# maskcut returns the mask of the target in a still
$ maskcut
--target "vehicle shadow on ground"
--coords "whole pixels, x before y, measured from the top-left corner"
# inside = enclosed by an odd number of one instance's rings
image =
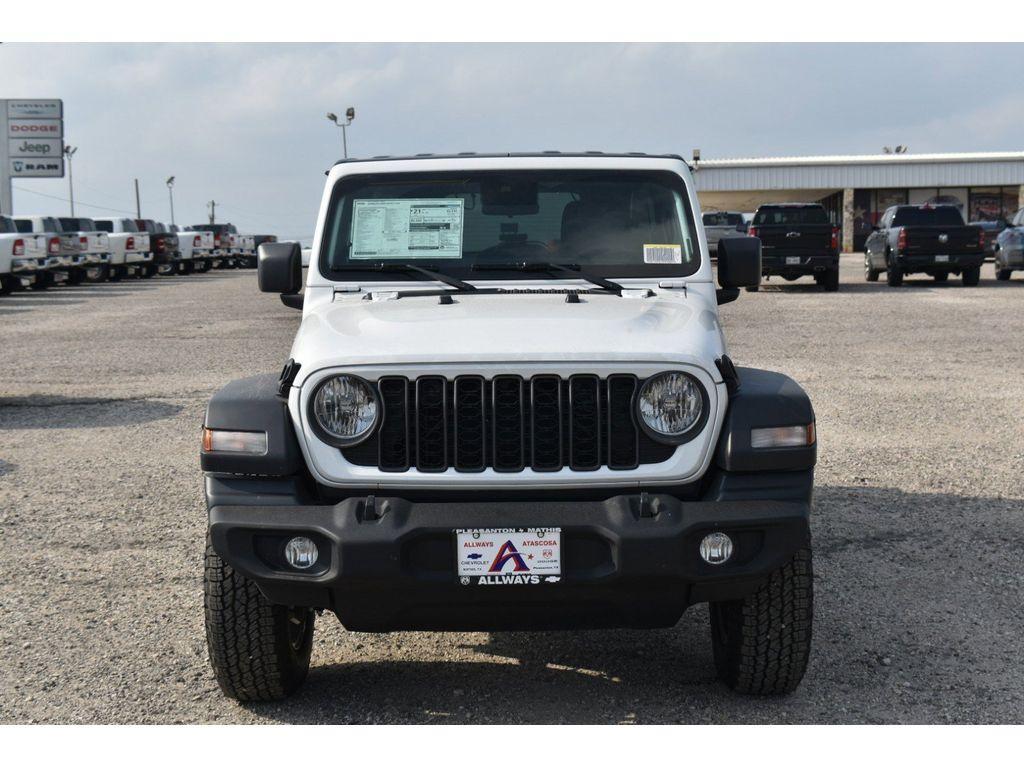
[[[1012,558],[997,559],[992,552],[1024,545],[1024,499],[970,497],[856,485],[817,487],[813,515],[816,583],[815,640],[807,676],[798,691],[788,697],[766,698],[736,695],[716,680],[706,605],[692,606],[671,629],[562,632],[370,635],[321,630],[322,653],[352,661],[313,665],[303,688],[285,703],[243,705],[257,716],[292,723],[402,723],[945,722],[951,719],[946,708],[955,697],[962,721],[985,722],[994,687],[1014,672],[986,660],[1014,657],[1024,616],[990,632],[987,612],[995,595],[980,601],[973,584],[958,592],[947,567],[956,558],[984,563],[992,583],[1020,578]],[[403,638],[413,638],[435,661],[404,657]],[[935,519],[971,521],[953,528],[935,526]],[[1018,605],[1013,594],[1005,594],[1008,614]],[[321,628],[337,621],[326,613],[317,621]],[[986,665],[993,668],[988,678],[974,673]],[[463,652],[459,661],[446,661],[456,650]],[[363,653],[381,660],[361,661]]]
[[[70,397],[47,395],[31,395],[23,397],[0,397],[0,430],[27,429],[60,429],[129,426],[173,417],[182,410],[183,406],[149,398],[104,398]]]

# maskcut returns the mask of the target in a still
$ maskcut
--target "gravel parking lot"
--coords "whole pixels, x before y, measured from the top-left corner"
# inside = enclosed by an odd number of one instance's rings
[[[1024,280],[996,284],[988,264],[978,289],[911,278],[902,290],[864,282],[858,257],[844,257],[841,292],[823,295],[810,283],[775,283],[721,309],[735,362],[785,371],[807,387],[817,410],[820,452],[814,524],[817,583],[814,654],[802,688],[788,699],[760,700],[735,696],[715,681],[705,607],[693,608],[675,629],[652,632],[350,634],[327,614],[318,621],[311,674],[300,694],[284,704],[241,706],[220,695],[207,663],[203,627],[201,571],[205,515],[197,453],[204,405],[212,392],[232,378],[281,368],[300,316],[255,289],[255,272],[224,272],[23,293],[0,299],[0,722],[409,722],[450,723],[1019,722],[1024,720],[1024,416]]]

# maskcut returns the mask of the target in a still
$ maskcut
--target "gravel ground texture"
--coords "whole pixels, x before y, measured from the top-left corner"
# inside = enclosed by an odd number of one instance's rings
[[[864,282],[858,256],[846,256],[839,294],[822,294],[809,281],[772,283],[720,309],[735,362],[787,372],[808,390],[816,407],[820,447],[814,519],[816,586],[815,645],[806,679],[794,695],[777,699],[743,698],[715,682],[705,606],[693,607],[673,630],[557,633],[349,634],[328,614],[318,620],[311,673],[303,690],[284,704],[242,706],[222,696],[208,666],[203,627],[201,573],[205,520],[197,446],[205,403],[215,390],[231,379],[281,368],[300,316],[257,290],[253,271],[212,273],[15,294],[0,300],[0,722],[87,723],[268,722],[415,723],[960,723],[1024,721],[1024,326],[1024,279],[997,284],[989,264],[977,289],[913,278],[900,289]]]

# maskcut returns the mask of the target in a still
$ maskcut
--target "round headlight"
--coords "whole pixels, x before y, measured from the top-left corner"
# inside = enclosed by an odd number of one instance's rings
[[[681,442],[702,425],[707,413],[706,397],[703,387],[692,377],[682,372],[667,372],[652,377],[645,382],[638,395],[637,408],[642,423],[653,438],[668,442]]]
[[[312,411],[316,424],[331,442],[353,444],[368,436],[376,425],[380,411],[375,391],[367,382],[353,376],[339,375],[328,379],[318,386],[313,398]]]

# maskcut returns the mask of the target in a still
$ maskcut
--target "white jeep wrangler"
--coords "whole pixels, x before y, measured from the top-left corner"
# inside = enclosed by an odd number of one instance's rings
[[[270,243],[259,246],[259,286],[304,313],[284,372],[235,381],[213,396],[206,413],[201,458],[210,521],[205,573],[206,628],[211,662],[222,690],[241,700],[272,700],[292,693],[307,675],[316,614],[331,610],[350,631],[501,630],[673,626],[690,605],[708,602],[716,668],[726,685],[747,693],[778,694],[794,690],[805,672],[811,641],[812,581],[809,517],[816,452],[814,412],[801,387],[781,374],[734,366],[727,355],[717,308],[761,281],[760,242],[747,236],[720,241],[716,290],[689,166],[677,156],[542,153],[385,158],[337,163],[327,175],[304,292],[299,244]]]

